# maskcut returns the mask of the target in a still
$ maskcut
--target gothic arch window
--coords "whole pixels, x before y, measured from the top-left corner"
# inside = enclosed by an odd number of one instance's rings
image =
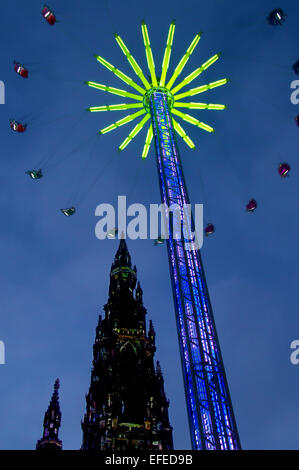
[[[137,355],[137,351],[135,346],[129,341],[128,341],[122,345],[120,349],[120,353],[127,352],[128,348],[131,347],[135,355]]]

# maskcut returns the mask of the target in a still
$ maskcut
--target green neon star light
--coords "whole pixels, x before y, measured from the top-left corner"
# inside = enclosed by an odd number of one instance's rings
[[[142,118],[134,127],[126,138],[119,146],[119,151],[124,150],[142,129],[150,119],[149,99],[154,90],[160,89],[167,93],[170,110],[173,120],[173,124],[176,132],[190,148],[194,149],[195,145],[188,136],[184,129],[174,116],[179,118],[208,132],[215,132],[211,126],[178,109],[179,108],[202,110],[223,110],[227,106],[220,104],[212,104],[197,102],[185,102],[179,100],[199,94],[228,83],[226,78],[194,88],[182,93],[178,94],[181,89],[189,84],[219,59],[220,54],[216,54],[187,76],[174,87],[175,82],[183,70],[201,37],[201,32],[196,35],[175,69],[173,74],[167,83],[166,79],[170,61],[176,23],[172,21],[168,33],[161,71],[161,78],[157,78],[154,59],[152,51],[147,26],[143,21],[141,27],[148,67],[150,74],[150,83],[137,62],[132,55],[121,37],[115,33],[115,38],[118,44],[138,78],[142,83],[142,87],[132,79],[99,55],[95,56],[97,60],[126,84],[134,89],[134,93],[94,82],[90,81],[85,82],[89,86],[113,94],[134,100],[134,103],[124,103],[112,105],[96,106],[87,109],[92,112],[115,111],[137,109],[134,112],[100,130],[98,134],[105,134],[140,117]],[[147,157],[153,138],[152,123],[148,128],[142,153],[143,160]]]

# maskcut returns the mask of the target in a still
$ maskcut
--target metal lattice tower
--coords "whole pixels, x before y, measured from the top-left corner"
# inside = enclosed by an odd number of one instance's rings
[[[191,437],[193,450],[240,450],[240,443],[224,368],[200,253],[199,249],[185,250],[185,243],[191,239],[191,225],[188,232],[180,239],[175,238],[170,230],[167,246],[175,309]],[[142,120],[137,124],[120,146],[118,150],[123,150],[138,133],[147,121],[151,122],[147,132],[142,158],[147,158],[152,139],[155,145],[162,203],[170,206],[176,203],[183,211],[183,206],[190,203],[188,196],[176,139],[176,132],[190,148],[196,147],[179,123],[174,119],[174,115],[209,132],[214,132],[213,128],[190,115],[181,112],[177,108],[220,110],[225,109],[224,105],[191,102],[191,103],[180,102],[182,98],[195,95],[224,84],[229,80],[224,79],[194,88],[184,93],[176,93],[196,78],[220,57],[217,53],[174,87],[174,83],[182,71],[202,35],[197,33],[166,85],[166,77],[170,59],[175,26],[173,21],[169,30],[160,79],[156,77],[155,66],[146,25],[142,22],[142,31],[148,65],[151,77],[150,84],[120,36],[115,35],[116,40],[136,74],[143,84],[143,88],[100,56],[96,56],[99,61],[127,84],[134,88],[139,94],[132,93],[93,82],[86,82],[89,86],[118,95],[134,99],[135,103],[92,107],[88,110],[93,112],[98,111],[127,110],[133,108],[141,109],[101,130],[101,135],[142,116]]]

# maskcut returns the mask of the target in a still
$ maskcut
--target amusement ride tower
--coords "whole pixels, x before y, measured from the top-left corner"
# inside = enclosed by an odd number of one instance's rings
[[[192,221],[179,239],[174,236],[170,227],[167,245],[175,308],[180,351],[192,444],[192,448],[198,450],[240,450],[240,443],[215,325],[200,253],[194,241],[191,249],[186,249],[186,244],[193,240]],[[182,166],[176,139],[176,132],[191,149],[196,147],[174,116],[176,116],[208,132],[214,132],[213,128],[190,115],[182,112],[177,108],[220,110],[225,109],[224,105],[193,102],[182,102],[181,99],[199,94],[227,83],[227,78],[194,88],[182,93],[177,93],[219,59],[219,53],[213,56],[174,87],[174,83],[183,70],[200,39],[201,33],[196,35],[167,83],[166,78],[170,59],[175,27],[174,21],[170,25],[162,67],[161,77],[157,78],[147,27],[143,21],[142,31],[150,77],[150,83],[143,73],[140,67],[119,35],[115,34],[116,40],[135,73],[142,82],[143,88],[100,56],[96,56],[97,60],[127,84],[136,90],[138,94],[92,82],[86,82],[89,86],[121,96],[133,99],[134,103],[91,107],[90,112],[121,110],[141,108],[135,112],[101,130],[99,134],[104,134],[137,118],[142,116],[141,120],[133,129],[118,149],[123,150],[139,132],[148,120],[150,122],[141,158],[146,158],[153,139],[155,145],[162,203],[169,207],[176,203],[179,207],[183,218],[183,206],[190,203],[183,174]]]

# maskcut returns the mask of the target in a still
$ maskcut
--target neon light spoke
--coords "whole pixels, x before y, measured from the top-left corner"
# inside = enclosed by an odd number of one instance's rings
[[[155,66],[151,48],[150,43],[148,32],[146,24],[142,21],[142,33],[145,47],[148,66],[151,76],[152,83],[154,87],[158,86],[157,80],[155,72]]]
[[[215,62],[220,56],[220,54],[216,54],[206,62],[204,64],[189,75],[180,83],[174,88],[170,91],[174,94],[183,87],[190,83]]]
[[[166,46],[163,59],[162,68],[162,72],[160,82],[160,86],[164,86],[165,84],[166,76],[168,69],[170,60],[171,52],[173,41],[175,29],[175,21],[173,21],[170,26],[168,34]]]
[[[217,110],[223,110],[227,108],[225,105],[217,104],[198,103],[194,102],[187,103],[183,102],[175,102],[173,106],[175,107],[179,107],[193,109],[198,109]]]
[[[190,148],[195,149],[195,145],[191,139],[188,136],[185,131],[182,127],[177,121],[173,119],[174,128],[176,131],[184,141]]]
[[[115,38],[119,46],[126,57],[132,68],[136,74],[140,79],[146,88],[146,89],[150,89],[150,85],[143,73],[142,70],[132,55],[122,39],[119,35],[115,33]]]
[[[225,84],[230,80],[226,79],[224,79],[214,82],[198,87],[197,87],[186,92],[178,95],[175,95],[174,97],[175,101],[188,96],[191,96],[202,93],[206,91],[217,87]]]
[[[166,87],[170,90],[177,77],[178,77],[184,68],[189,59],[197,44],[200,39],[202,33],[198,33],[195,37],[191,43],[185,54],[177,66],[175,70],[173,75],[169,81]]]
[[[119,89],[112,87],[104,85],[95,82],[87,81],[89,82],[85,82],[88,86],[108,92],[112,94],[118,95],[120,96],[132,98],[136,100],[142,101],[143,100],[142,96],[130,93],[124,90]]]
[[[145,92],[146,91],[137,84],[129,77],[115,67],[103,58],[101,56],[95,55],[96,59],[109,70],[111,71],[118,77],[127,84],[134,88],[142,94],[144,94]]]
[[[87,111],[93,112],[112,111],[127,110],[133,108],[143,108],[143,104],[141,103],[133,103],[131,104],[124,104],[108,105],[93,107],[87,108]]]
[[[142,120],[141,122],[137,124],[128,136],[122,143],[119,147],[119,150],[123,150],[133,139],[140,131],[143,127],[146,122],[150,119],[150,115],[146,115]]]
[[[110,132],[110,131],[122,126],[142,115],[146,113],[144,112],[146,111],[142,110],[138,112],[127,116],[99,131],[99,134],[104,134]]]
[[[147,157],[151,144],[153,137],[153,129],[151,124],[150,126],[147,133],[145,142],[142,154],[142,159],[144,159]]]
[[[200,128],[209,132],[214,132],[214,129],[210,126],[206,124],[187,114],[181,112],[173,108],[172,113],[180,117],[185,121],[190,123]]]

